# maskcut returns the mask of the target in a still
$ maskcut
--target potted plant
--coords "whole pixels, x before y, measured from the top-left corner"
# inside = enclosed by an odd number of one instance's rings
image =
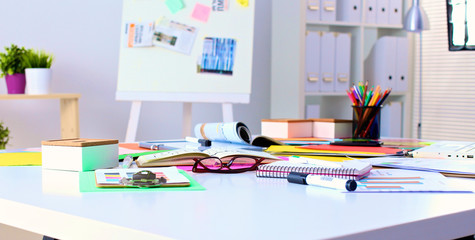
[[[4,127],[4,123],[2,122],[0,122],[0,149],[5,149],[7,144],[9,140],[9,136],[10,132],[8,128],[9,127]]]
[[[50,92],[51,72],[51,66],[53,62],[53,55],[45,52],[44,50],[40,50],[36,51],[32,50],[28,50],[23,56],[22,60],[25,67],[26,81],[26,88],[28,94],[47,94]]]
[[[20,48],[12,43],[11,47],[5,47],[6,53],[0,53],[0,68],[1,72],[0,77],[5,77],[7,88],[8,94],[25,94],[25,85],[26,83],[24,67],[22,59],[24,54],[28,51],[24,47]]]

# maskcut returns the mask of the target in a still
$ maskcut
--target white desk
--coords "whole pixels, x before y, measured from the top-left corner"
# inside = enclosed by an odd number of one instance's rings
[[[253,172],[232,175],[216,174],[191,174],[195,179],[205,187],[207,191],[185,192],[101,193],[83,193],[76,196],[51,194],[42,192],[41,167],[0,167],[0,222],[9,225],[30,231],[62,239],[161,239],[165,238],[188,239],[319,239],[323,238],[352,239],[451,239],[475,233],[475,194],[374,193],[370,194],[341,193],[333,190],[287,183],[285,179],[256,178]]]

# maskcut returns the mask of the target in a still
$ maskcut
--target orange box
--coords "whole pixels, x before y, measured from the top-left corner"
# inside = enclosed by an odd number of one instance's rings
[[[273,138],[287,138],[308,137],[312,137],[312,127],[313,121],[305,119],[261,119],[261,134]]]
[[[352,120],[334,119],[311,119],[313,122],[313,137],[318,138],[352,138]]]

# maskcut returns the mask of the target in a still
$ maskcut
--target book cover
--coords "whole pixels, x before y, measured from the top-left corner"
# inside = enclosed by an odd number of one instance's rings
[[[198,149],[180,149],[140,156],[136,161],[137,167],[145,167],[168,166],[191,166],[196,162],[192,159],[197,159],[209,157],[215,157],[219,158],[224,161],[229,158],[236,156],[244,156],[265,158],[264,163],[269,163],[280,159],[268,153],[259,151],[253,151],[241,149],[228,149],[214,148],[210,148],[202,151]]]

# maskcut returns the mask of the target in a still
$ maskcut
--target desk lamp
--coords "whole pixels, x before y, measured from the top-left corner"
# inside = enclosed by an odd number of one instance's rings
[[[421,136],[422,128],[421,130],[422,120],[422,31],[430,29],[429,21],[425,12],[419,3],[419,0],[413,0],[412,6],[407,13],[405,17],[404,24],[404,29],[409,32],[419,33],[419,67],[420,65],[419,72],[419,118],[417,136],[421,140]]]

